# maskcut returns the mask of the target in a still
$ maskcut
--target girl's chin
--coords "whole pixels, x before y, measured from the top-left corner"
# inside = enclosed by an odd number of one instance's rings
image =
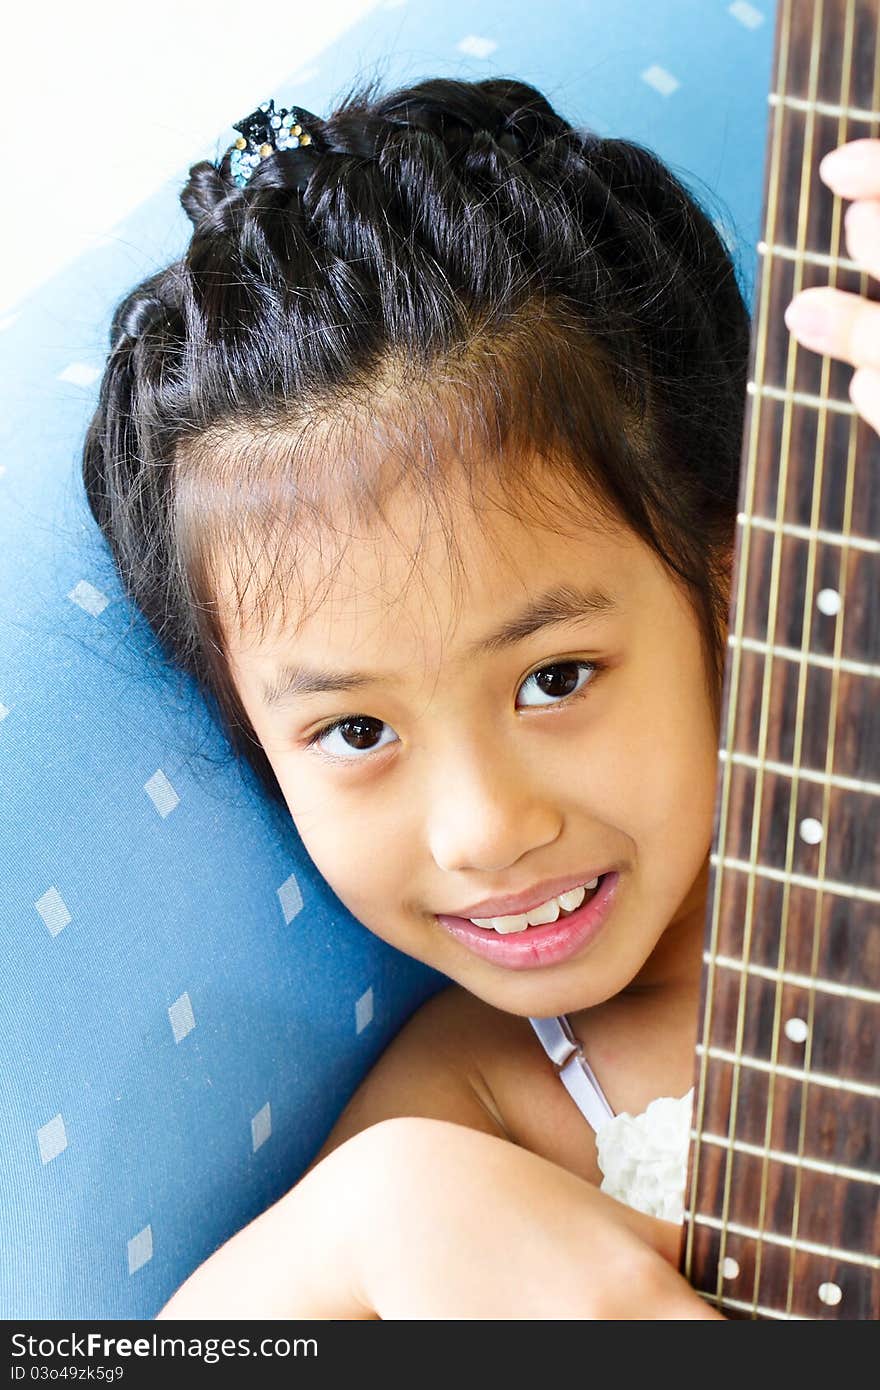
[[[502,971],[476,960],[454,962],[433,960],[428,963],[466,991],[501,1012],[519,1016],[541,1018],[583,1014],[624,992],[631,978],[619,963],[616,969],[596,960],[580,968],[574,963],[553,970],[554,979],[550,980],[548,970]]]

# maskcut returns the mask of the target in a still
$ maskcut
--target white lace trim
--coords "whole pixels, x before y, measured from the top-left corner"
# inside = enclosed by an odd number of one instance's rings
[[[660,1097],[651,1102],[642,1114],[635,1117],[623,1112],[605,1121],[596,1132],[598,1159],[603,1175],[601,1190],[645,1213],[675,1222],[682,1222],[689,1143],[689,1136],[694,1092],[692,1087],[682,1098]]]

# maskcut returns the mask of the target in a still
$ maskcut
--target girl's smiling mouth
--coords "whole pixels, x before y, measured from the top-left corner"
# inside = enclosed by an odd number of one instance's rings
[[[599,871],[594,868],[577,874],[549,879],[524,892],[487,898],[460,910],[456,916],[478,922],[482,919],[527,913],[555,897],[564,895],[582,886],[590,889],[595,888],[598,878],[610,870]],[[580,903],[562,905],[568,910]]]
[[[523,970],[560,963],[594,940],[606,922],[616,898],[621,874],[613,871],[600,876],[597,885],[571,913],[561,913],[556,921],[534,926],[530,925],[520,932],[500,933],[491,927],[479,926],[467,918],[437,914],[436,919],[441,926],[474,953],[508,969]]]

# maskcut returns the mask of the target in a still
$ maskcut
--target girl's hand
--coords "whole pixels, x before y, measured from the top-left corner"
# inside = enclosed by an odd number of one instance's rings
[[[384,1319],[455,1320],[599,1320],[612,1319],[725,1320],[676,1272],[681,1228],[631,1209],[565,1169],[506,1140],[444,1120],[405,1117],[379,1123],[384,1158],[379,1169],[365,1175],[363,1224],[355,1260],[358,1301]]]
[[[817,286],[798,293],[785,312],[786,325],[805,347],[852,364],[856,369],[849,385],[849,396],[859,414],[880,434],[880,305],[863,296],[846,293],[829,286]],[[842,145],[825,156],[819,166],[820,176],[836,195],[853,200],[844,217],[846,246],[849,257],[875,278],[880,278],[880,140],[863,138]]]

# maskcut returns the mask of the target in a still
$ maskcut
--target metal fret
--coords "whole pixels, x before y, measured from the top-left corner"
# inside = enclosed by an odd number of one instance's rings
[[[798,886],[860,900],[880,903],[880,891],[865,887],[859,887],[833,880],[819,879],[789,871],[777,869],[764,865],[760,865],[712,853],[710,857],[710,863],[737,871],[745,872],[772,879],[779,882],[789,882]]]
[[[730,753],[724,749],[719,749],[719,760],[756,770],[763,769],[771,774],[805,781],[869,795],[880,795],[880,783],[870,782],[834,773],[824,773],[814,769],[799,767],[738,752]]]
[[[698,1044],[696,1050],[699,1055],[705,1055],[712,1059],[727,1062],[738,1066],[795,1080],[805,1084],[816,1085],[853,1094],[864,1095],[874,1099],[880,1098],[880,1086],[859,1082],[854,1079],[843,1080],[828,1074],[781,1065],[724,1049]]]
[[[853,674],[880,678],[880,665],[849,660],[843,658],[836,660],[832,657],[762,642],[756,639],[743,637],[739,638],[732,634],[727,639],[729,647],[739,645],[746,650],[765,655],[771,654],[785,660],[802,662],[834,671],[843,671]]]
[[[797,249],[779,244],[769,244],[761,239],[757,244],[758,254],[822,267],[843,269],[858,274],[864,273],[864,267],[857,262],[844,257]]]
[[[808,976],[764,966],[722,955],[715,955],[708,951],[704,951],[703,956],[704,963],[773,981],[819,992],[845,997],[872,1004],[880,1004],[880,992],[857,986],[845,985],[816,977]]]
[[[774,107],[782,106],[799,111],[814,111],[822,115],[842,117],[852,120],[876,123],[878,116],[877,111],[825,102],[812,102],[805,99],[778,93],[769,93],[767,102]]]
[[[873,554],[880,554],[880,540],[872,538],[841,534],[820,529],[814,530],[807,527],[791,523],[786,523],[740,511],[737,516],[737,523],[743,526],[748,525],[762,530],[771,531],[809,541],[814,539],[827,544],[849,547]]]
[[[742,1153],[747,1155],[854,1181],[859,1181],[880,1185],[880,1173],[870,1172],[827,1162],[752,1144],[739,1140],[731,1140],[726,1137],[692,1129],[690,1133],[690,1137],[701,1142],[717,1146],[736,1153]]]
[[[855,417],[859,414],[854,404],[841,401],[831,397],[819,396],[804,392],[790,391],[749,380],[745,389],[750,396],[759,395],[782,401],[790,400],[800,405],[818,409],[829,409]]]
[[[873,1269],[880,1269],[880,1257],[860,1252],[850,1251],[801,1239],[781,1236],[766,1230],[761,1230],[702,1214],[693,1214],[685,1213],[684,1219],[693,1223],[758,1241],[814,1254],[845,1263],[853,1264]]]
[[[811,1320],[802,1315],[789,1312],[779,1309],[772,1309],[767,1306],[723,1296],[720,1299],[713,1295],[712,1300],[717,1306],[730,1308],[736,1310],[749,1312],[761,1317],[779,1320]]]

